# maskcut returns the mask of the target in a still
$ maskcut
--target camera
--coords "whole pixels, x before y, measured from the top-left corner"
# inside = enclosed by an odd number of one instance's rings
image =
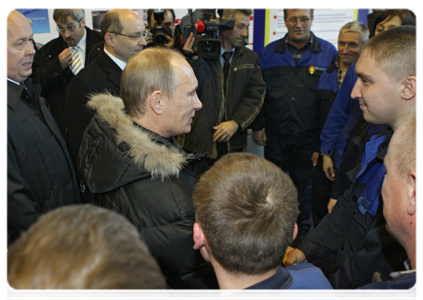
[[[153,11],[156,24],[151,28],[150,29],[150,33],[153,37],[153,41],[152,46],[161,46],[161,47],[168,43],[168,40],[166,36],[171,36],[171,34],[170,29],[166,25],[161,23],[164,21],[164,10],[155,10]]]
[[[215,59],[220,57],[221,45],[220,38],[220,31],[223,29],[230,29],[234,28],[235,20],[220,20],[215,19],[215,10],[204,10],[198,9],[191,13],[190,13],[182,18],[180,26],[182,27],[183,41],[184,45],[191,32],[194,32],[195,41],[193,48],[193,55],[197,55],[205,59]]]

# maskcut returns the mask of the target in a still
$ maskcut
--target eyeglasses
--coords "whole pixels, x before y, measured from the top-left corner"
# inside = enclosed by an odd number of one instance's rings
[[[310,18],[303,17],[299,18],[295,17],[291,17],[293,18],[289,18],[288,21],[291,24],[297,24],[297,21],[300,20],[300,23],[304,25],[305,24],[307,24],[310,20]]]
[[[112,33],[128,37],[135,41],[139,41],[138,42],[143,38],[146,39],[149,33],[148,31],[143,31],[145,32],[134,35],[128,35],[117,32],[109,32]]]
[[[79,21],[77,26],[73,25],[69,26],[65,28],[64,28],[57,26],[57,31],[59,31],[61,33],[65,33],[67,31],[71,32],[71,33],[75,31],[77,28],[81,26],[80,21]]]

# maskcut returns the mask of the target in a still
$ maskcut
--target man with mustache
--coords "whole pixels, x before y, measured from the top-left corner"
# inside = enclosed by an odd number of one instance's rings
[[[35,83],[41,84],[42,92],[41,96],[46,99],[46,103],[56,121],[64,138],[65,136],[65,102],[66,92],[69,84],[76,74],[92,61],[96,58],[103,46],[100,33],[92,30],[86,27],[85,14],[84,9],[55,9],[53,13],[53,18],[57,25],[57,29],[60,35],[46,44],[37,51],[34,60],[33,72],[32,77]]]
[[[8,159],[8,221],[8,246],[44,213],[63,205],[79,203],[80,199],[76,178],[65,143],[51,113],[40,99],[40,86],[32,83],[30,78],[35,51],[33,44],[33,32],[27,19],[17,11],[12,11],[9,15],[7,21],[7,59],[8,129],[7,153]]]

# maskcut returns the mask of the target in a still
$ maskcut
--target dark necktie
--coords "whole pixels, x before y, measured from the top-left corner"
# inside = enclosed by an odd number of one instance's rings
[[[224,89],[226,90],[227,79],[229,71],[230,63],[230,59],[232,55],[232,51],[230,52],[225,52],[222,54],[222,58],[223,56],[225,62],[224,63],[224,69],[223,67],[224,75]]]

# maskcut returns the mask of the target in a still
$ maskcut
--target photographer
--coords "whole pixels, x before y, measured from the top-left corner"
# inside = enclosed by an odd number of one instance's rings
[[[147,42],[148,46],[161,46],[165,48],[172,49],[176,46],[174,34],[175,34],[175,13],[173,9],[155,10],[157,9],[148,9],[147,13],[147,17],[148,27],[150,31],[149,37],[147,38]],[[157,45],[157,34],[162,34],[167,40],[165,41],[159,37],[159,42]],[[155,20],[159,17],[159,21]]]
[[[191,132],[180,136],[178,140],[187,152],[206,153],[206,157],[193,166],[198,176],[204,173],[215,161],[226,153],[239,152],[247,145],[247,128],[256,117],[262,105],[265,92],[265,84],[262,78],[259,62],[259,58],[257,54],[244,46],[244,41],[247,37],[250,20],[251,10],[237,10],[224,10],[222,19],[235,20],[235,24],[232,29],[221,29],[220,40],[221,46],[219,58],[206,58],[196,55],[189,59],[199,83],[197,93],[203,104],[203,109],[198,112],[193,120]],[[192,33],[186,41],[184,48],[184,53],[193,53],[192,49],[196,39]],[[228,55],[227,59],[222,58]]]

